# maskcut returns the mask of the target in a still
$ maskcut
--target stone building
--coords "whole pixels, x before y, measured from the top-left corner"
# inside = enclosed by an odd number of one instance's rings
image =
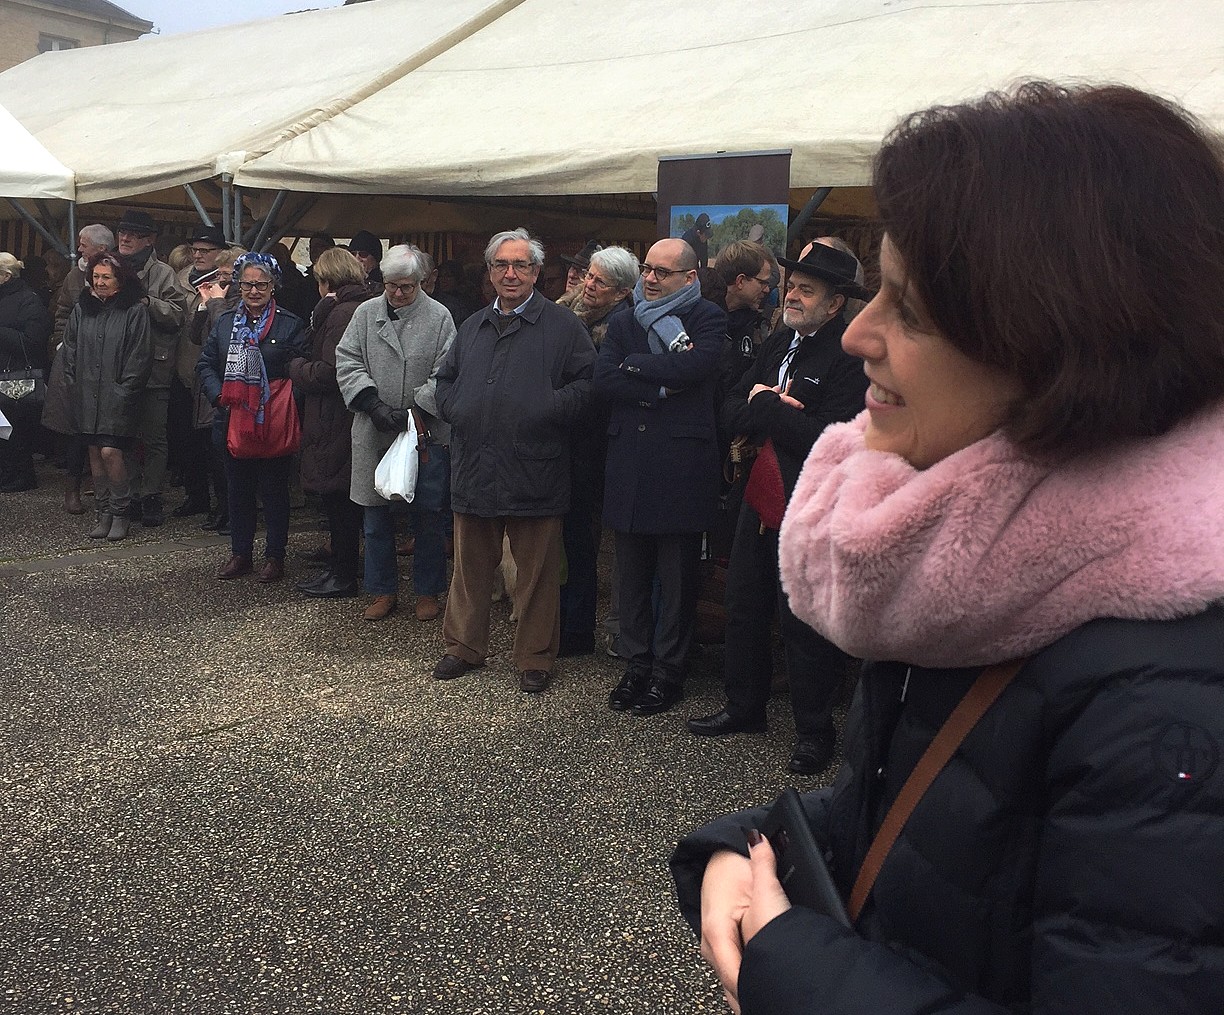
[[[43,52],[135,40],[153,29],[153,24],[135,16],[107,0],[0,0],[0,72]]]

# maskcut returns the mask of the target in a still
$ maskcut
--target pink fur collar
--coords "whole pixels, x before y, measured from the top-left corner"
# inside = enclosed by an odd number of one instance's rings
[[[920,472],[896,455],[864,449],[867,414],[826,429],[805,464],[780,530],[782,581],[794,613],[853,656],[933,667],[984,665],[1032,654],[1089,620],[1107,617],[1161,619],[1197,613],[1224,595],[1224,408],[1224,404],[1199,414],[1169,434],[1050,468],[1023,460],[1008,441],[997,433]]]

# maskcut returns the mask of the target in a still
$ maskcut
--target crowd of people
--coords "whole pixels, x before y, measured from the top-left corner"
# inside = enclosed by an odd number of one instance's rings
[[[295,586],[306,596],[341,599],[366,594],[362,617],[376,623],[400,608],[400,556],[411,558],[413,613],[421,623],[441,618],[443,650],[433,676],[449,680],[483,664],[488,651],[490,604],[507,567],[513,570],[514,659],[525,693],[547,690],[556,658],[605,651],[624,660],[623,678],[609,691],[608,707],[645,718],[679,703],[691,655],[703,558],[721,560],[735,578],[727,603],[727,708],[689,726],[702,737],[761,731],[771,682],[770,614],[778,603],[799,729],[791,770],[810,775],[827,768],[835,750],[831,709],[847,658],[790,613],[777,581],[777,516],[756,504],[757,488],[784,500],[820,430],[862,408],[862,365],[839,349],[850,300],[863,298],[862,267],[843,241],[827,238],[782,263],[757,241],[731,242],[707,264],[685,239],[661,239],[641,263],[630,249],[594,241],[558,259],[549,279],[542,244],[522,229],[496,234],[485,251],[480,292],[459,263],[438,264],[412,245],[390,246],[363,229],[343,248],[324,235],[311,239],[309,272],[300,272],[282,243],[263,253],[232,247],[217,227],[201,225],[162,262],[157,253],[158,224],[144,211],[129,210],[114,230],[96,223],[79,230],[78,255],[47,313],[10,261],[0,260],[0,310],[21,308],[16,351],[7,357],[50,369],[42,419],[22,419],[6,450],[5,484],[32,486],[31,431],[39,424],[62,436],[66,511],[84,514],[83,481],[93,484],[93,539],[122,541],[133,524],[163,525],[168,471],[185,494],[172,516],[205,516],[202,527],[229,536],[230,552],[217,577],[275,583],[284,579],[292,487],[317,496],[328,537],[310,556],[321,568]],[[411,503],[388,501],[374,485],[377,465],[410,424],[419,436],[419,467]],[[605,528],[615,548],[611,608],[597,616],[597,558]],[[747,450],[740,479],[723,476],[732,442]],[[266,539],[257,554],[256,527],[261,505]],[[770,469],[780,461],[785,482],[774,491]]]

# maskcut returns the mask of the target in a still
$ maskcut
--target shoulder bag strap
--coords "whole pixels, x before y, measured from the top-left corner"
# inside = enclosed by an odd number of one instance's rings
[[[909,817],[934,780],[981,718],[1023,666],[1027,658],[986,667],[944,723],[922,756],[889,809],[867,853],[850,895],[848,913],[852,924],[856,923],[884,863]]]

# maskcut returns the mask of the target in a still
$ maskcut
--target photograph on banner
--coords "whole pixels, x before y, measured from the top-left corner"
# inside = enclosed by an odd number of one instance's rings
[[[786,246],[788,208],[787,204],[773,205],[706,205],[677,205],[671,207],[670,236],[683,238],[697,249],[692,237],[705,238],[709,259],[714,259],[722,248],[735,241],[750,240],[764,244],[777,256],[786,256]]]

